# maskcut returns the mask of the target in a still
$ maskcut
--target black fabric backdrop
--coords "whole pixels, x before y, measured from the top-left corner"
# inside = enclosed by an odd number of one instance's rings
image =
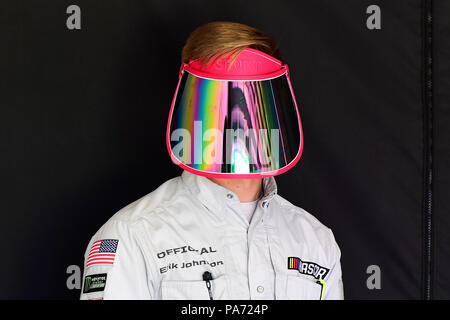
[[[279,45],[285,62],[289,65],[304,127],[305,145],[302,158],[295,168],[277,178],[280,195],[307,210],[332,229],[341,248],[346,299],[450,299],[450,208],[447,201],[450,197],[450,18],[450,3],[444,0],[250,1],[45,1],[36,1],[3,1],[0,10],[0,172],[1,200],[0,249],[2,253],[0,298],[78,299],[79,289],[68,290],[66,268],[70,265],[83,266],[83,254],[91,236],[108,218],[125,205],[150,192],[164,181],[182,172],[171,162],[165,148],[164,134],[169,107],[177,79],[181,49],[190,31],[204,23],[217,20],[230,20],[252,25],[272,35]],[[381,10],[381,30],[369,30],[366,26],[367,6],[377,4]],[[71,3],[81,7],[81,30],[68,30],[66,9]],[[366,268],[375,264],[381,269],[381,289],[368,290]],[[427,24],[427,12],[431,14],[432,22]]]

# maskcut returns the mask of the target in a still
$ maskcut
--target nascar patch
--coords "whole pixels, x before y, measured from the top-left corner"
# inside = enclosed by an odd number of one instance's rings
[[[299,273],[312,276],[316,279],[324,279],[328,273],[329,269],[321,266],[313,262],[303,261],[300,258],[296,257],[288,257],[288,269],[297,270],[298,270]]]
[[[83,293],[87,293],[94,292],[104,291],[106,284],[107,274],[105,273],[101,273],[103,274],[95,274],[86,276],[84,282]]]

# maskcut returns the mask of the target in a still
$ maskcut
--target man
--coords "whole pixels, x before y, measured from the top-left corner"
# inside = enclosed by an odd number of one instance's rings
[[[282,64],[273,40],[259,30],[242,24],[226,22],[213,22],[197,28],[189,37],[183,50],[179,81],[170,112],[167,134],[167,146],[172,160],[184,169],[182,176],[169,180],[153,192],[116,213],[92,238],[87,249],[81,299],[344,299],[340,262],[340,251],[331,231],[304,210],[293,205],[278,195],[274,176],[287,171],[299,160],[303,145],[303,139],[300,118],[290,82],[287,66]]]

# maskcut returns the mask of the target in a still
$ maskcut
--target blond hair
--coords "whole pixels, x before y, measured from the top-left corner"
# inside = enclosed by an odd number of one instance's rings
[[[182,51],[182,62],[188,62],[192,60],[198,59],[201,64],[205,65],[213,61],[217,58],[221,58],[225,56],[231,55],[231,61],[232,63],[239,53],[246,48],[252,48],[263,52],[281,60],[281,57],[275,42],[270,36],[255,28],[243,24],[232,22],[224,22],[218,21],[205,24],[197,28],[190,34]]]

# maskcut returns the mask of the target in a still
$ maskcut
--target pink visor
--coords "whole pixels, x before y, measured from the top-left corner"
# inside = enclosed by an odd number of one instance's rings
[[[246,48],[232,62],[230,56],[220,57],[204,67],[198,60],[182,63],[178,84],[171,106],[167,128],[166,142],[172,161],[186,170],[199,175],[218,178],[259,178],[281,174],[295,165],[301,156],[303,145],[303,137],[300,117],[290,81],[288,67],[273,57],[257,50]]]

